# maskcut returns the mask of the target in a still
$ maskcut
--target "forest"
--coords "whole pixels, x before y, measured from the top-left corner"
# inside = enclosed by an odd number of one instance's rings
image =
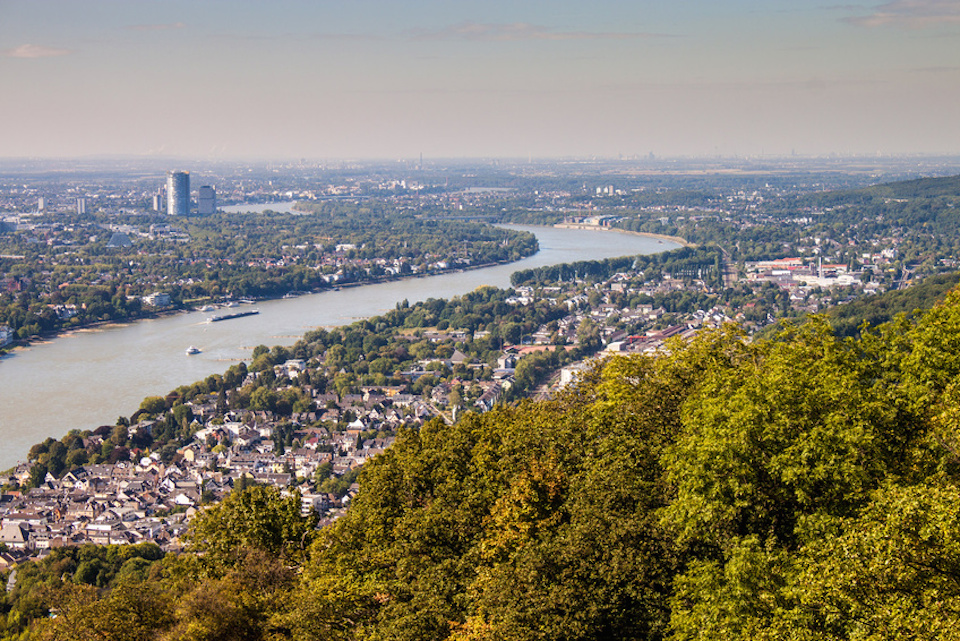
[[[3,639],[565,639],[954,639],[960,608],[960,291],[954,290],[932,309],[894,320],[850,338],[838,337],[822,316],[784,327],[774,336],[749,341],[734,327],[708,332],[659,356],[610,357],[551,401],[523,401],[447,425],[439,421],[400,433],[394,446],[362,467],[359,494],[343,518],[317,531],[314,518],[301,516],[298,496],[256,486],[234,492],[193,519],[185,553],[162,555],[152,546],[60,549],[19,569],[15,588],[2,597]]]
[[[722,252],[715,246],[693,248],[687,247],[667,252],[590,261],[584,261],[515,271],[511,276],[511,284],[515,286],[582,281],[594,282],[610,277],[618,272],[634,271],[640,273],[647,280],[658,280],[668,274],[675,278],[691,277],[701,280],[708,286],[722,288]]]

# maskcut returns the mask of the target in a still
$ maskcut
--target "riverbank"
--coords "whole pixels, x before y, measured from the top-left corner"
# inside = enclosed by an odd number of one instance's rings
[[[32,336],[25,339],[17,339],[0,350],[0,359],[8,355],[13,355],[19,351],[28,349],[33,346],[50,343],[57,339],[81,333],[105,330],[116,327],[124,327],[148,320],[154,320],[180,314],[188,313],[195,310],[176,307],[156,311],[121,320],[117,319],[94,321]]]
[[[663,241],[667,241],[679,244],[685,247],[693,248],[697,246],[680,237],[644,232],[640,232],[613,227],[599,225],[586,223],[556,223],[554,227],[562,229],[577,229],[594,231],[617,232],[624,234],[632,235],[650,238]]]
[[[0,358],[37,345],[80,332],[102,330],[110,327],[131,325],[142,321],[198,311],[194,308],[179,307],[159,310],[123,320],[115,319],[96,321],[34,336],[27,339],[19,339],[0,350]],[[332,283],[327,287],[308,290],[302,295],[310,295],[344,289],[378,285],[407,280],[462,273],[518,263],[540,252],[539,246],[537,252],[514,260],[498,261],[466,266],[460,266],[440,271],[431,271],[398,275],[373,276],[363,280],[344,283]],[[612,232],[675,243],[685,247],[693,247],[697,246],[682,238],[584,223],[557,223],[551,227],[559,229]],[[256,302],[278,300],[290,297],[291,291],[274,295],[248,298]],[[543,229],[551,228],[544,224]]]
[[[286,299],[257,301],[258,315],[223,323],[206,323],[206,313],[176,313],[142,322],[126,322],[113,326],[103,324],[60,339],[38,343],[7,357],[0,366],[0,398],[6,401],[0,428],[0,469],[6,469],[24,459],[31,446],[49,437],[60,438],[71,429],[83,430],[114,423],[118,415],[128,416],[148,396],[158,395],[223,372],[240,358],[249,364],[253,346],[292,345],[307,332],[320,327],[336,327],[389,312],[401,301],[415,302],[463,295],[483,286],[511,288],[510,275],[517,270],[533,269],[549,265],[674,250],[680,245],[623,234],[602,234],[544,226],[512,225],[514,229],[536,234],[540,251],[522,260],[494,267],[473,269],[400,279],[392,282],[340,288]],[[201,354],[186,357],[184,351],[191,344],[203,349]]]
[[[17,339],[0,350],[0,359],[39,344],[43,344],[78,333],[103,330],[113,327],[122,327],[143,321],[199,311],[197,307],[172,307],[121,320],[114,319],[95,321],[33,336],[26,339]],[[522,256],[515,260],[497,261],[467,266],[463,266],[437,271],[430,271],[398,275],[371,276],[364,280],[341,283],[332,283],[327,287],[298,292],[295,296],[291,296],[294,292],[258,297],[248,297],[248,301],[258,302],[278,300],[295,297],[312,295],[344,289],[372,286],[413,279],[417,279],[473,271],[515,263],[536,254],[535,252],[529,256]],[[228,301],[224,300],[212,304],[220,304]]]
[[[0,358],[34,346],[77,333],[107,329],[111,327],[131,325],[146,320],[162,318],[173,315],[189,313],[198,309],[190,307],[178,307],[159,310],[123,320],[113,319],[92,322],[74,326],[24,339],[19,339],[0,350]],[[363,280],[344,283],[332,283],[327,287],[304,291],[301,295],[311,295],[343,289],[357,288],[458,273],[462,273],[518,263],[540,252],[539,246],[537,252],[514,260],[498,261],[466,266],[460,266],[440,271],[430,271],[398,275],[387,275],[373,276]],[[696,246],[679,237],[633,231],[584,223],[556,223],[552,228],[575,230],[618,232],[622,234],[649,238],[661,241],[675,243],[685,247]],[[274,295],[248,298],[256,302],[278,300],[291,297],[291,291]],[[543,225],[544,230],[552,226]]]

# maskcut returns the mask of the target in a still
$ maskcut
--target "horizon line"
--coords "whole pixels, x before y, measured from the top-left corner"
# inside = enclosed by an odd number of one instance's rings
[[[879,152],[768,153],[740,154],[648,154],[612,155],[588,154],[546,155],[499,155],[428,156],[418,153],[408,156],[320,156],[286,155],[259,155],[213,156],[182,154],[158,155],[154,154],[110,153],[53,156],[49,155],[0,155],[0,162],[25,162],[96,160],[152,160],[161,161],[184,160],[214,162],[367,162],[387,163],[426,160],[433,161],[487,161],[536,162],[595,162],[600,161],[619,162],[686,160],[741,160],[764,159],[800,160],[823,159],[960,158],[960,152],[932,152],[916,151],[895,153]]]

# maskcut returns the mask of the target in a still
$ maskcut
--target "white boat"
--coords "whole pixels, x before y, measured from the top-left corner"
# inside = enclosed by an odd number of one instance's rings
[[[201,307],[199,311],[204,312],[210,312],[215,310],[216,308],[211,305],[206,305],[202,307]]]
[[[193,355],[201,353],[201,351],[198,347],[190,345],[185,351],[187,355]]]

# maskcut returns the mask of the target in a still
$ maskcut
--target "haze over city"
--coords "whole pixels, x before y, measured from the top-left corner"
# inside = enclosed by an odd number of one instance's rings
[[[721,3],[693,0],[684,2],[462,1],[214,1],[0,0],[0,76],[5,80],[0,109],[0,157],[65,157],[99,155],[142,155],[217,158],[279,158],[520,157],[690,155],[954,154],[960,152],[955,106],[960,102],[960,2],[953,0],[902,0],[835,5],[816,0],[739,0]]]

